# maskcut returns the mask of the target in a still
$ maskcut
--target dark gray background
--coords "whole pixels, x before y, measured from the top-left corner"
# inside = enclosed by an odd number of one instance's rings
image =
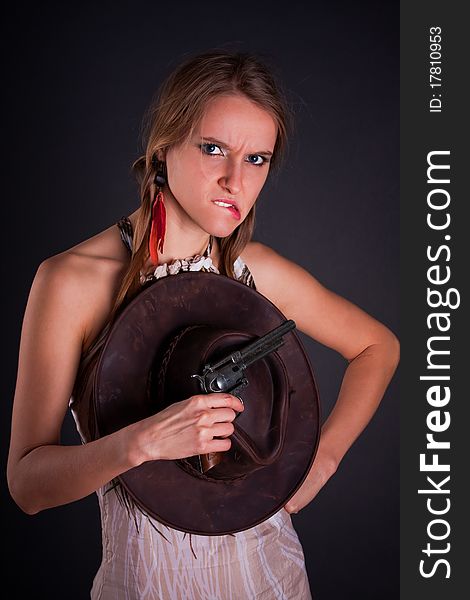
[[[308,270],[326,286],[354,302],[398,333],[399,187],[399,2],[348,2],[282,3],[282,8],[266,3],[229,4],[180,2],[165,6],[152,2],[77,4],[42,3],[31,9],[11,8],[4,18],[3,53],[7,60],[3,70],[4,102],[4,207],[2,237],[4,297],[2,404],[2,471],[6,461],[22,317],[31,283],[39,262],[101,231],[138,207],[138,190],[130,175],[130,165],[139,153],[139,132],[142,115],[160,81],[186,54],[221,46],[264,53],[275,64],[296,108],[297,127],[286,166],[278,177],[267,183],[260,199],[255,237]],[[338,471],[317,497],[292,520],[303,545],[312,591],[316,600],[397,598],[399,585],[399,418],[396,374],[373,420],[343,460]],[[19,567],[21,576],[14,581],[15,597],[86,599],[101,558],[99,514],[95,496],[30,517],[21,513],[8,495],[5,478],[2,487],[2,512],[6,522],[7,571]],[[316,374],[325,418],[337,397],[345,362],[339,355],[301,334]],[[64,427],[64,444],[79,443],[69,416]]]

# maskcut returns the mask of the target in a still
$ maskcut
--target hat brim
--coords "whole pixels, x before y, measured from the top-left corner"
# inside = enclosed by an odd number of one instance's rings
[[[191,475],[172,460],[149,461],[120,475],[119,479],[128,493],[150,516],[175,529],[200,535],[222,535],[244,530],[257,525],[277,512],[295,493],[302,484],[313,463],[320,437],[320,405],[318,391],[312,367],[298,334],[293,330],[284,336],[284,344],[275,351],[286,366],[290,390],[290,405],[283,449],[275,462],[233,482],[203,480]],[[236,330],[260,337],[284,322],[286,318],[278,308],[261,293],[234,279],[210,272],[184,272],[157,280],[140,292],[123,311],[111,328],[101,354],[94,377],[93,398],[99,436],[108,435],[127,425],[156,413],[149,394],[149,375],[158,356],[172,335],[188,325],[201,324]]]

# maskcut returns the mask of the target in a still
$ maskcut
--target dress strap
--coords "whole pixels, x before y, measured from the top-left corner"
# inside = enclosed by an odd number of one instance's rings
[[[132,224],[130,220],[127,216],[123,216],[117,223],[117,225],[120,231],[121,238],[124,244],[127,248],[132,255],[133,239],[133,231]]]

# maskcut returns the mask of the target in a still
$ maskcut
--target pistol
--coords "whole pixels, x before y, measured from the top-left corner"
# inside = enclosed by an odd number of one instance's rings
[[[243,399],[236,393],[241,389],[249,384],[245,374],[246,368],[254,362],[263,358],[284,344],[283,336],[297,326],[291,318],[280,325],[254,341],[250,342],[241,349],[228,354],[214,364],[206,363],[201,373],[190,375],[198,380],[202,391],[206,393],[219,392],[229,393],[238,397],[243,405]],[[223,452],[216,452],[199,456],[199,469],[202,474],[222,460]]]

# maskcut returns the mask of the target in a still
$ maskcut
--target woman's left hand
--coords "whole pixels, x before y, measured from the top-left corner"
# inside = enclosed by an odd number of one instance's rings
[[[337,461],[332,457],[331,453],[322,448],[321,439],[314,462],[306,478],[301,486],[290,500],[286,504],[284,507],[288,513],[293,514],[297,513],[308,504],[317,494],[335,472],[337,467]]]

